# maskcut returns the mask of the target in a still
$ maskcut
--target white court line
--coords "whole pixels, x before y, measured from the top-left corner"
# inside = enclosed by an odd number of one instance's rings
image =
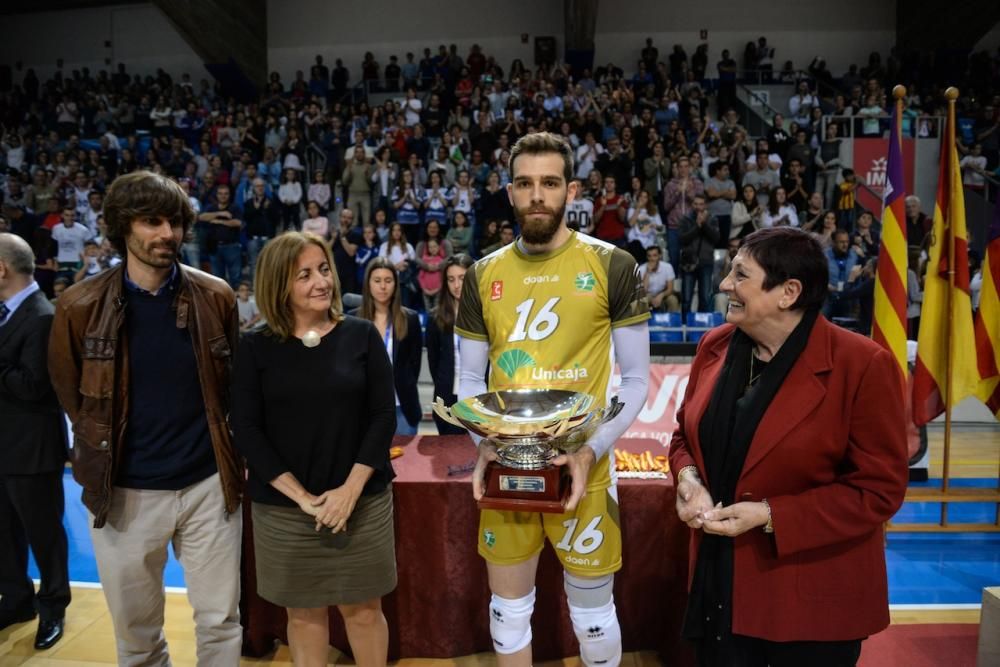
[[[981,610],[981,603],[964,603],[960,604],[889,604],[890,611],[937,611],[960,610]]]

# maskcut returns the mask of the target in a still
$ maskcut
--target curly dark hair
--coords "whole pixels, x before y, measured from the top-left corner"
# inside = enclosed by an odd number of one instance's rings
[[[137,171],[117,177],[109,188],[105,199],[103,212],[107,228],[107,238],[123,257],[126,253],[126,238],[130,232],[133,221],[142,217],[166,217],[174,224],[182,224],[185,235],[195,220],[195,213],[187,195],[178,183],[168,178],[149,171]]]

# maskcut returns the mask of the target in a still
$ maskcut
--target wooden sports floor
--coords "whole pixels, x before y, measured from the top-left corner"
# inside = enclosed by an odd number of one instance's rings
[[[56,646],[45,652],[35,651],[32,646],[36,625],[33,621],[0,631],[0,667],[93,667],[115,664],[114,639],[110,617],[101,590],[92,588],[75,588],[73,602],[67,613],[66,634]],[[952,476],[989,478],[997,475],[1000,468],[1000,427],[960,429],[952,438]],[[195,667],[195,644],[190,607],[184,594],[167,594],[165,627],[173,664],[177,667]],[[897,624],[934,623],[979,623],[979,610],[938,610],[934,611],[901,611],[892,613],[892,623]],[[407,659],[399,661],[398,665],[430,667],[493,667],[496,659],[489,652],[452,659]],[[287,646],[281,645],[273,655],[258,659],[242,659],[241,665],[293,665]],[[942,445],[940,428],[929,432],[931,452],[931,478],[941,475]],[[625,655],[622,663],[624,667],[660,666],[661,662],[654,652],[636,652]],[[329,664],[354,664],[350,659],[335,649],[330,649]],[[579,658],[572,658],[540,664],[549,667],[580,664]]]

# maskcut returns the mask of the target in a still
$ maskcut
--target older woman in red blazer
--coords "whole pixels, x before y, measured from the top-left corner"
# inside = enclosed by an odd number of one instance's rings
[[[791,227],[763,229],[747,237],[720,289],[729,296],[728,323],[703,337],[693,364],[669,458],[677,485],[677,513],[691,528],[691,588],[683,635],[697,643],[700,664],[726,666],[855,665],[863,639],[889,624],[887,584],[882,525],[902,504],[907,480],[907,459],[900,372],[889,354],[870,340],[832,325],[819,314],[827,289],[827,270],[822,248],[814,236]]]

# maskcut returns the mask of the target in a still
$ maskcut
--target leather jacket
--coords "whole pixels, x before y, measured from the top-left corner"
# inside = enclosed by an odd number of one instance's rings
[[[106,520],[118,468],[122,460],[122,444],[128,420],[129,350],[130,343],[125,335],[124,263],[67,289],[58,300],[49,343],[49,371],[56,394],[73,424],[74,444],[70,456],[74,477],[83,488],[82,501],[94,516],[94,528],[101,528]],[[233,291],[223,280],[179,264],[179,285],[173,304],[177,328],[187,328],[191,332],[210,436],[228,514],[239,508],[243,482],[242,462],[234,449],[228,424],[230,368],[238,330],[238,318]]]

